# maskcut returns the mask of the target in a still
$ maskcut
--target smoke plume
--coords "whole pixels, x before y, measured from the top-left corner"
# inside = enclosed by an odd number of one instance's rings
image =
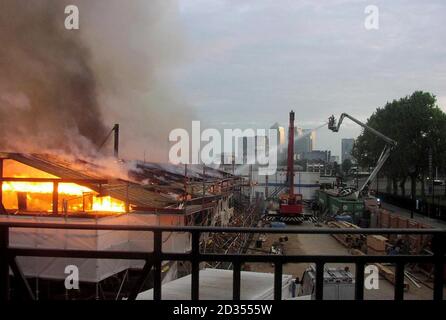
[[[61,148],[66,149],[78,138],[83,144],[88,142],[94,145],[107,132],[102,122],[97,96],[95,76],[89,64],[89,52],[82,44],[78,34],[68,32],[64,27],[64,8],[61,2],[42,0],[37,1],[7,0],[2,2],[0,10],[0,88],[0,107],[1,145],[7,148],[22,147],[26,146],[33,147]]]
[[[181,98],[174,87],[173,72],[183,56],[184,48],[178,16],[178,7],[175,1],[157,0],[153,1],[135,0],[127,2],[116,0],[39,0],[35,1],[19,0],[2,0],[0,7],[0,102],[0,150],[11,151],[41,152],[45,150],[56,149],[68,152],[94,154],[114,123],[119,123],[121,129],[120,156],[142,159],[145,153],[148,160],[166,161],[168,142],[168,134],[171,129],[190,123],[191,115],[190,107],[180,102]],[[78,5],[80,15],[80,30],[65,30],[65,5]],[[100,152],[107,153],[112,146],[106,144]]]

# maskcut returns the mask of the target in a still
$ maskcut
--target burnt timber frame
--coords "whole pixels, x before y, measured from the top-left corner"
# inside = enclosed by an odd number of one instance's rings
[[[17,256],[110,259],[144,260],[145,264],[140,281],[129,296],[129,300],[134,300],[141,289],[140,286],[153,269],[154,289],[154,300],[161,300],[162,287],[161,283],[162,275],[161,265],[163,261],[188,261],[192,264],[191,294],[192,300],[199,300],[199,267],[201,262],[210,261],[224,261],[233,263],[233,300],[240,300],[240,274],[242,264],[246,262],[266,262],[274,264],[274,300],[281,300],[283,265],[287,263],[316,263],[316,300],[323,300],[323,287],[324,265],[328,263],[353,263],[357,266],[355,289],[355,300],[364,300],[364,268],[367,263],[392,263],[396,265],[394,300],[404,300],[404,266],[409,263],[428,263],[434,265],[434,277],[433,300],[443,300],[446,230],[442,229],[332,229],[328,228],[314,229],[283,229],[212,227],[177,227],[145,226],[77,224],[21,222],[0,222],[0,301],[9,301],[9,267],[13,270],[15,276],[19,278],[22,287],[29,289],[26,279],[15,261]],[[200,235],[207,232],[220,233],[235,233],[256,234],[260,233],[273,234],[360,234],[368,235],[375,234],[398,234],[405,235],[414,234],[419,235],[428,234],[433,236],[432,255],[380,255],[376,256],[366,255],[357,256],[349,255],[278,255],[264,254],[260,255],[240,254],[224,254],[200,253]],[[153,252],[108,251],[22,248],[9,247],[9,236],[10,228],[37,228],[41,229],[139,231],[153,232],[154,242]],[[168,253],[162,251],[162,237],[164,232],[186,232],[192,235],[192,248],[190,252],[184,253]],[[35,299],[28,289],[24,291],[28,293],[28,299]]]

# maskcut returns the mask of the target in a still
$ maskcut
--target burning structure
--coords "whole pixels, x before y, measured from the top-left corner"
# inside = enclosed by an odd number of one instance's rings
[[[1,212],[0,221],[20,221],[76,224],[87,223],[163,226],[208,225],[227,225],[234,215],[235,190],[239,181],[238,177],[216,169],[200,166],[188,166],[184,167],[167,164],[115,161],[114,165],[121,170],[111,170],[100,163],[94,163],[80,159],[67,159],[63,157],[45,154],[0,153],[0,186]],[[151,234],[136,232],[114,232],[78,230],[44,230],[34,229],[24,230],[16,228],[11,233],[11,244],[21,247],[92,250],[140,250],[150,252],[153,248],[153,240]],[[130,270],[140,270],[143,265],[143,261],[82,259],[63,259],[20,257],[17,262],[27,278],[59,280],[66,278],[65,267],[74,263],[80,270],[80,281],[96,285]],[[190,248],[190,234],[179,233],[167,236],[163,240],[163,250],[175,252],[187,252]],[[165,281],[177,278],[177,264],[165,263]]]
[[[172,128],[183,127],[192,119],[193,112],[170,89],[167,69],[178,60],[183,44],[177,23],[178,9],[174,1],[158,0],[149,2],[136,0],[126,6],[127,14],[122,15],[122,1],[112,0],[102,3],[83,0],[59,1],[44,0],[36,2],[5,0],[0,13],[0,39],[9,45],[0,47],[0,63],[2,70],[0,77],[0,150],[7,151],[0,154],[0,221],[19,221],[75,224],[84,223],[182,226],[187,225],[232,225],[244,220],[233,216],[243,212],[242,186],[238,177],[216,169],[195,165],[183,167],[157,163],[117,160],[117,142],[115,134],[115,157],[107,158],[103,149],[108,125],[117,121],[130,130],[123,130],[122,153],[131,158],[139,157],[145,148],[157,151],[150,154],[152,161],[166,162],[165,139]],[[20,247],[96,250],[151,250],[153,245],[152,235],[130,232],[20,229],[11,229],[11,244]],[[18,257],[18,263],[26,277],[36,279],[35,290],[38,291],[37,279],[65,279],[64,268],[70,264],[78,265],[80,281],[97,285],[116,277],[129,270],[142,268],[142,261],[119,261],[87,259],[57,259]],[[67,31],[64,26],[64,9],[66,4],[77,5],[82,13],[82,27],[75,31]],[[189,250],[190,242],[187,234],[173,234],[163,239],[163,249],[184,252]],[[176,277],[176,265],[166,264],[164,278]],[[218,248],[222,239],[212,240],[212,235],[202,243]],[[233,250],[234,245],[228,245],[228,250]]]

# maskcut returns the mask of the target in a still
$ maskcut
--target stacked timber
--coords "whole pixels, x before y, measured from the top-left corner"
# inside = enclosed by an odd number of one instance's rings
[[[339,242],[343,245],[350,248],[356,246],[360,243],[361,239],[363,236],[359,234],[333,234],[332,236]],[[349,229],[361,229],[356,225],[348,222],[342,221],[331,221],[327,223],[330,228]]]
[[[400,216],[389,211],[384,209],[379,209],[377,228],[401,228],[403,229],[408,228],[414,229],[421,228],[432,228],[432,226],[418,222],[418,221]],[[431,235],[417,235],[412,234],[408,235],[404,235],[404,239],[408,241],[410,245],[410,251],[416,254],[421,252],[427,247],[431,241]],[[397,235],[388,235],[389,243],[395,243],[397,239]]]
[[[388,243],[388,238],[385,237],[380,235],[368,235],[367,238],[367,253],[371,255],[385,255]]]

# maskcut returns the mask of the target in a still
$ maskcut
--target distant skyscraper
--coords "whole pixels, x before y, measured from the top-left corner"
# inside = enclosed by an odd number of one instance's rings
[[[285,128],[281,126],[280,127],[278,123],[275,123],[271,128],[271,129],[275,129],[278,131],[277,134],[277,156],[278,160],[282,160],[286,159],[287,151],[286,145],[286,141]]]
[[[342,145],[341,162],[342,162],[347,159],[353,160],[352,159],[352,155],[351,155],[354,143],[354,139],[349,138],[347,139],[342,139]]]
[[[278,138],[277,145],[284,145],[286,142],[285,132],[285,128],[281,126],[280,127],[278,123],[276,123],[270,127],[272,128],[270,129],[276,129],[278,130],[277,137]]]
[[[313,151],[313,147],[315,142],[315,133],[313,130],[309,129],[305,129],[297,128],[296,133],[297,133],[297,137],[295,141],[295,153],[297,153],[302,159],[302,155]]]

